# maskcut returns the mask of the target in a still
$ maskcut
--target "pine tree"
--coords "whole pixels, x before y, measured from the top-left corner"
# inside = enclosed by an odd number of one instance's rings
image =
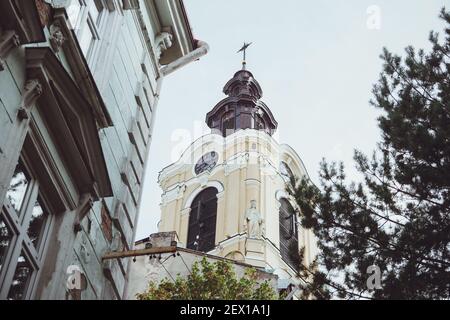
[[[293,180],[287,190],[295,197],[300,209],[303,228],[312,229],[317,239],[320,253],[313,266],[299,266],[299,274],[304,280],[304,297],[313,296],[318,299],[341,298],[400,299],[450,299],[450,196],[450,13],[443,8],[439,16],[446,22],[444,40],[435,32],[430,33],[432,48],[429,53],[407,46],[404,59],[384,49],[382,54],[383,68],[379,81],[374,85],[371,105],[383,111],[378,121],[383,136],[371,158],[356,150],[354,160],[362,178],[360,183],[347,182],[343,164],[322,162],[320,172],[320,189],[307,180]],[[377,266],[381,273],[381,285],[379,289],[368,287],[369,266]]]

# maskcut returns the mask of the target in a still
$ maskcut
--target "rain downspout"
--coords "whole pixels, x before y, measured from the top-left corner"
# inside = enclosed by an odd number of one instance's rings
[[[201,57],[205,55],[209,52],[209,45],[205,42],[197,39],[197,48],[193,51],[188,54],[181,57],[167,65],[161,68],[160,72],[164,77],[179,69],[192,62],[197,60]]]

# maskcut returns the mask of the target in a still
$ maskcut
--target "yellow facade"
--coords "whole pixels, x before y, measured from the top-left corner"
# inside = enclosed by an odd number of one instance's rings
[[[210,254],[242,261],[257,266],[272,270],[282,278],[292,278],[295,273],[281,257],[280,252],[279,216],[280,200],[285,197],[298,212],[295,203],[285,191],[286,178],[280,173],[280,163],[285,162],[296,177],[305,177],[307,173],[302,162],[294,150],[286,145],[280,144],[271,136],[265,132],[252,129],[244,129],[225,137],[215,134],[206,135],[194,142],[183,154],[179,160],[161,171],[159,179],[160,185],[163,191],[159,232],[176,231],[182,244],[186,245],[188,236],[188,227],[192,201],[205,188],[214,187],[218,190],[215,247]],[[256,208],[263,220],[261,238],[248,237],[246,214],[252,200],[256,201]],[[299,227],[299,247],[305,246],[305,263],[311,263],[315,254],[315,244],[312,233]],[[196,176],[194,168],[198,160],[205,154],[212,151],[218,152],[219,158],[215,167]]]

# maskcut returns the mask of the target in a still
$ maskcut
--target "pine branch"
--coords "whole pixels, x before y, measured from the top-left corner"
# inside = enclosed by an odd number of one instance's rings
[[[389,65],[401,79],[409,85],[410,85],[413,90],[415,91],[422,97],[428,101],[440,104],[443,108],[443,111],[450,115],[450,111],[446,110],[447,107],[438,100],[437,100],[431,96],[429,92],[419,84],[419,87],[424,90],[424,93],[417,89],[416,84],[415,86],[413,82],[407,80],[407,78],[391,63],[390,59],[386,59],[388,60],[385,60]]]

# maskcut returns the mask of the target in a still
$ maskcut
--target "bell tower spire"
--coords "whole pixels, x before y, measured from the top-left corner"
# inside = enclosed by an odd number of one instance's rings
[[[224,86],[223,91],[227,97],[217,103],[211,111],[206,115],[206,123],[212,129],[213,133],[219,133],[225,137],[230,135],[239,130],[252,129],[263,131],[272,136],[278,125],[269,107],[261,100],[263,93],[261,88],[258,82],[250,71],[246,69],[246,50],[252,43],[244,43],[243,47],[237,53],[243,52],[243,58],[242,69],[236,72],[233,77]]]
[[[206,122],[212,132],[199,138],[186,149],[179,160],[160,171],[159,183],[164,192],[161,203],[162,216],[159,228],[160,233],[175,231],[182,243],[194,253],[198,251],[248,264],[261,269],[271,269],[279,278],[284,290],[300,282],[297,272],[300,260],[307,266],[315,259],[315,248],[314,235],[311,230],[298,227],[298,211],[295,203],[286,191],[286,185],[293,177],[308,178],[304,165],[295,151],[286,144],[280,144],[273,136],[278,125],[270,109],[262,100],[263,92],[258,82],[253,75],[246,67],[246,50],[250,44],[245,43],[238,52],[243,54],[242,69],[237,70],[223,88],[224,98],[213,107],[206,117]],[[303,260],[299,259],[299,251],[304,249]]]

